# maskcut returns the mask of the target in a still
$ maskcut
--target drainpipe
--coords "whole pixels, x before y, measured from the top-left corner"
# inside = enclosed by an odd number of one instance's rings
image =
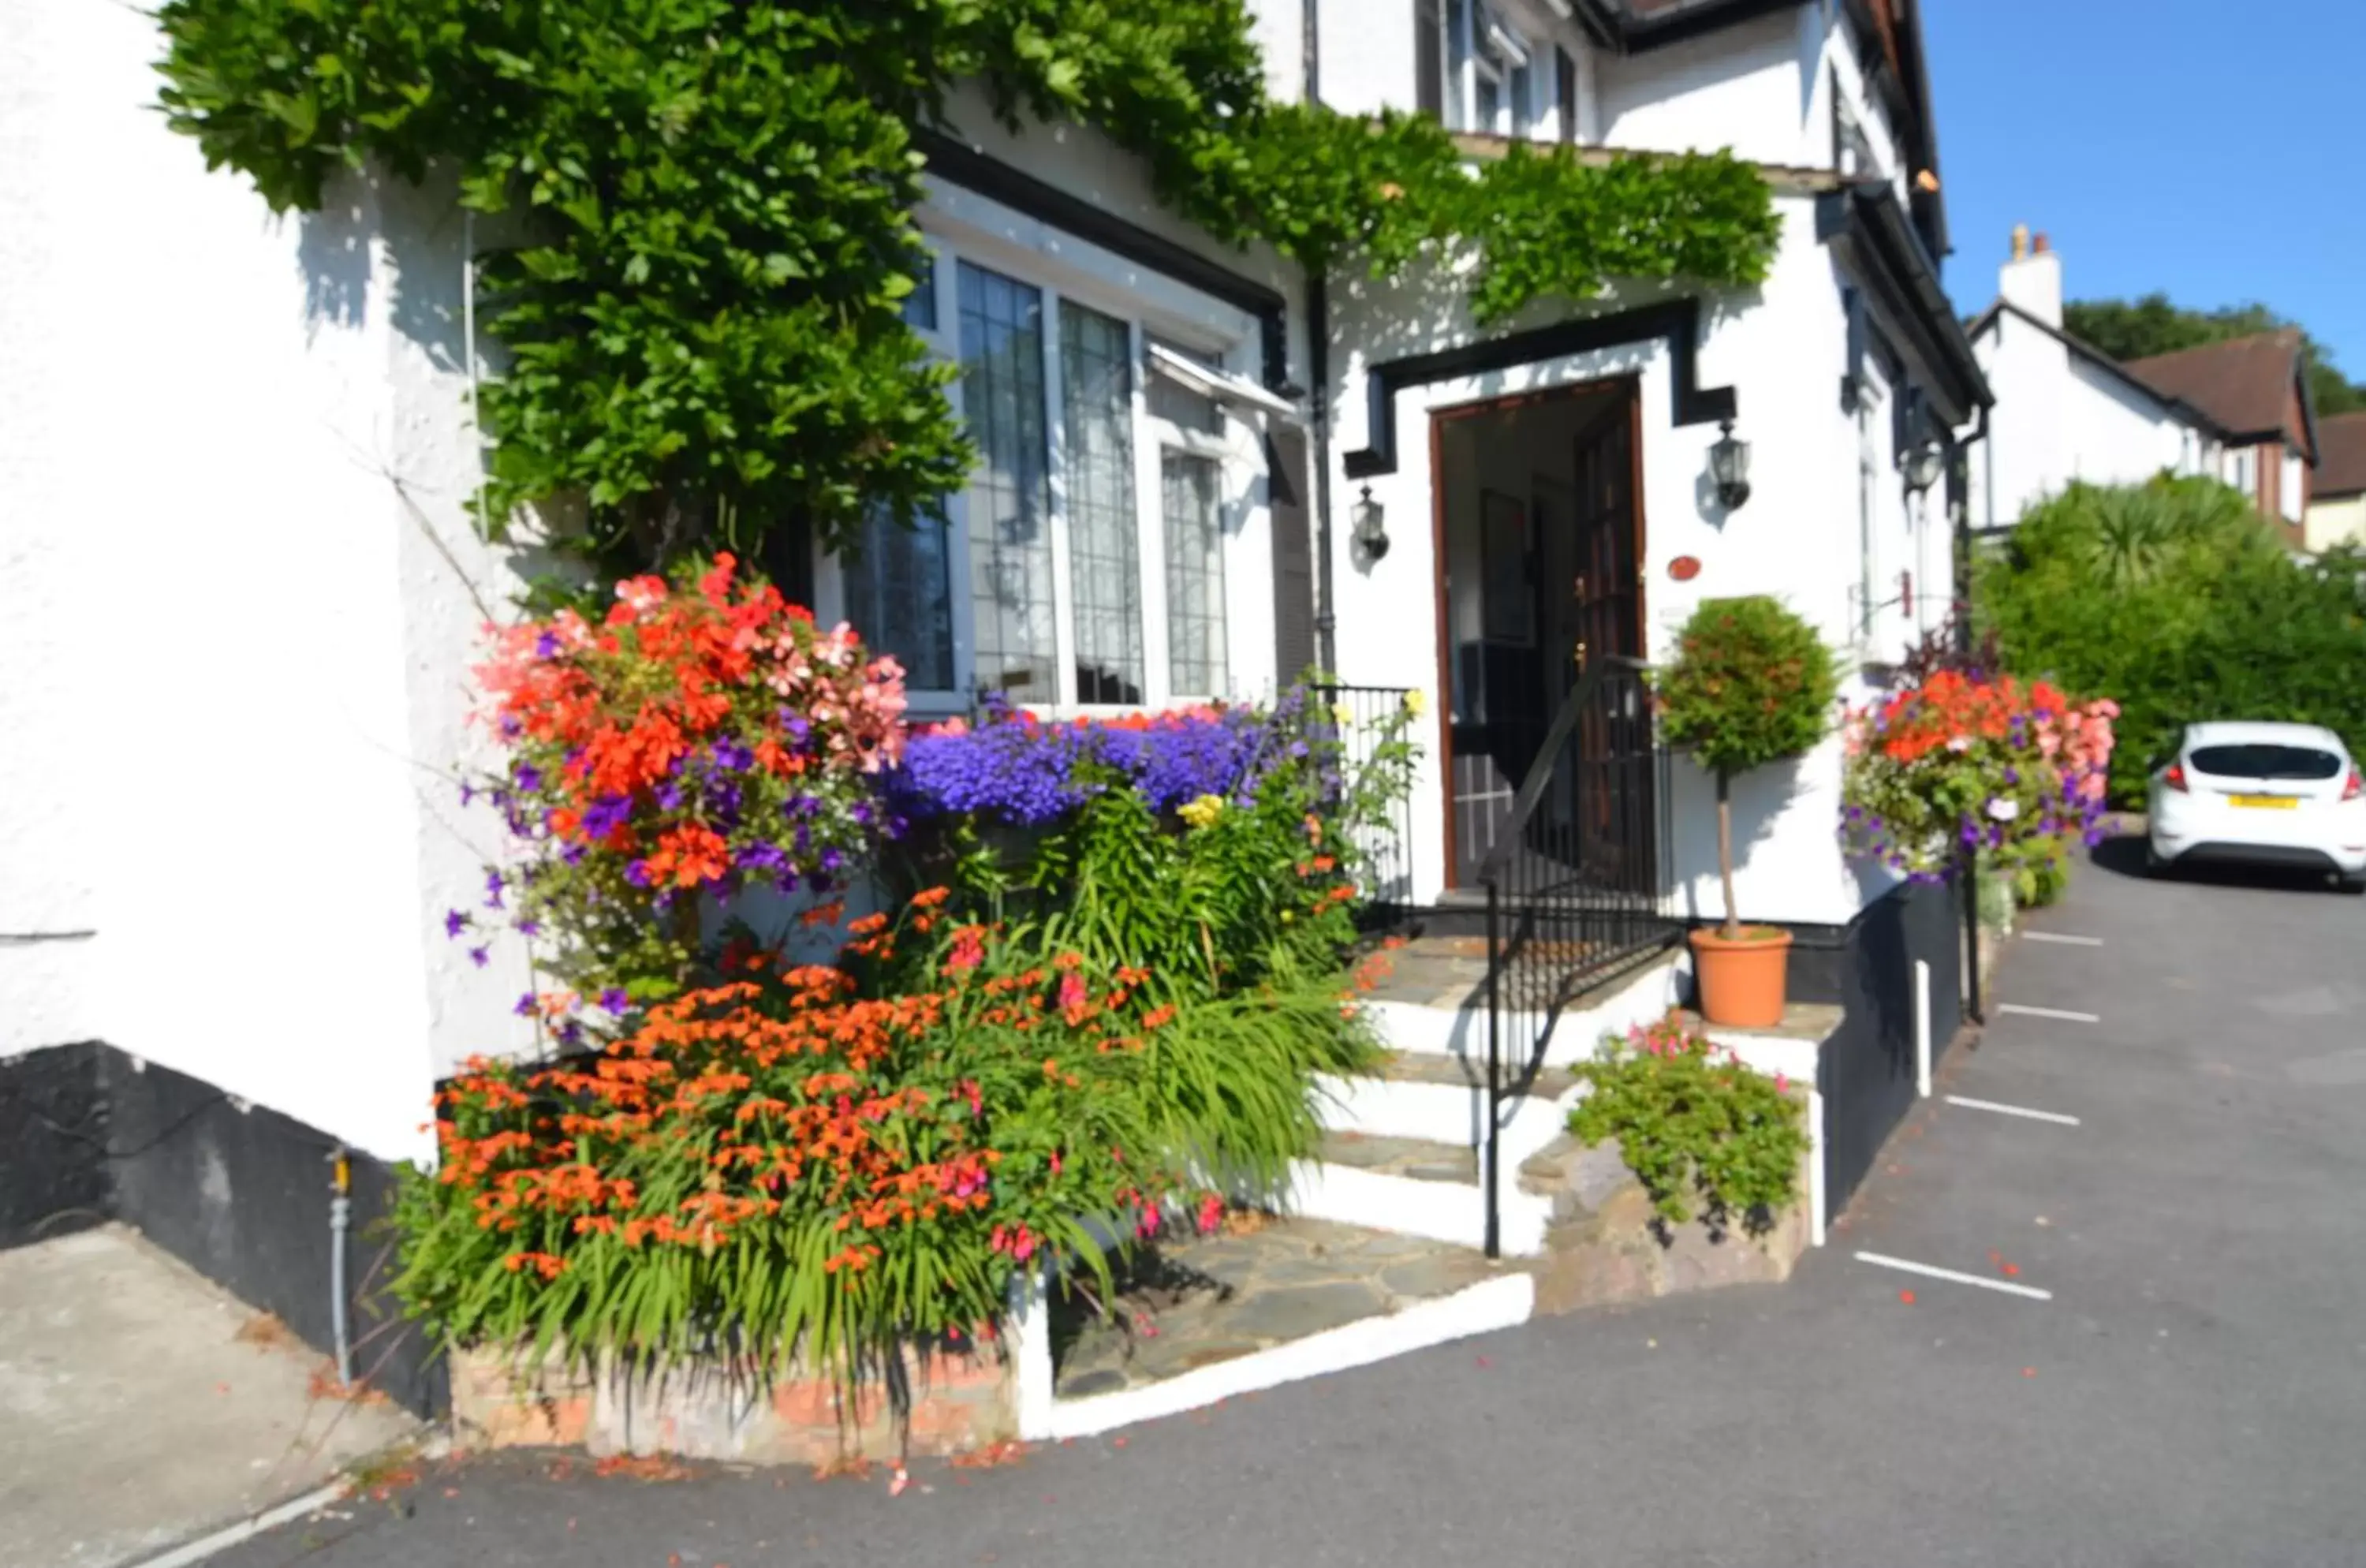
[[[348,1317],[347,1289],[347,1244],[351,1209],[351,1168],[349,1153],[341,1145],[330,1156],[332,1167],[331,1214],[332,1247],[331,1262],[332,1316],[333,1352],[341,1389],[350,1393],[354,1380]]]
[[[1309,375],[1317,589],[1315,625],[1318,665],[1325,674],[1338,680],[1343,673],[1337,669],[1331,495],[1330,367],[1326,269],[1318,265],[1308,270],[1304,305],[1309,338]],[[1310,107],[1320,104],[1320,0],[1302,0],[1303,97]]]

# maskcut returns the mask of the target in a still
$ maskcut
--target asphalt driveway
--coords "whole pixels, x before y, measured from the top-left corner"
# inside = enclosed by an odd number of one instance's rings
[[[1977,1049],[1955,1052],[1831,1240],[1787,1285],[1549,1321],[979,1471],[929,1465],[894,1499],[883,1481],[712,1473],[647,1483],[527,1455],[435,1471],[410,1489],[254,1540],[218,1561],[239,1568],[468,1565],[1042,1564],[2353,1564],[2366,1560],[2366,1259],[2358,1195],[2366,1189],[2366,902],[2304,884],[2146,883],[2109,852],[2008,952],[1992,999],[2000,1008]],[[1978,1285],[1860,1261],[1861,1251],[1989,1282]]]

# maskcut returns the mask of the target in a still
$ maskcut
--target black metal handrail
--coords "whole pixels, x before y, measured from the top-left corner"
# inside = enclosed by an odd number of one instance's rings
[[[1482,1176],[1487,1254],[1500,1257],[1502,1138],[1505,1101],[1534,1075],[1561,1005],[1593,981],[1673,943],[1679,926],[1664,911],[1666,755],[1658,745],[1644,660],[1620,656],[1596,656],[1563,699],[1478,875],[1486,891],[1487,1116]],[[1516,1062],[1505,1061],[1507,1021],[1514,1016],[1538,1021]]]

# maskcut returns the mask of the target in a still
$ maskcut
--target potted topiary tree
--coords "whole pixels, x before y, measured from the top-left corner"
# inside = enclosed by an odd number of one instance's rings
[[[1808,623],[1770,596],[1704,600],[1680,633],[1678,655],[1657,682],[1663,733],[1670,745],[1690,753],[1716,780],[1718,857],[1725,915],[1718,929],[1696,929],[1691,935],[1702,1013],[1711,1023],[1764,1027],[1780,1022],[1785,1005],[1789,933],[1775,928],[1742,926],[1736,908],[1730,801],[1730,783],[1736,776],[1808,752],[1831,728],[1839,693],[1839,662]]]

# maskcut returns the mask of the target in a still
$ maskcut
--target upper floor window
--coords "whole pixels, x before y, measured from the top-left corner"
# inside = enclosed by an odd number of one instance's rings
[[[1524,138],[1555,128],[1567,117],[1555,113],[1567,96],[1562,78],[1575,73],[1554,70],[1555,55],[1514,25],[1485,0],[1414,0],[1418,108],[1437,116],[1448,129]]]

